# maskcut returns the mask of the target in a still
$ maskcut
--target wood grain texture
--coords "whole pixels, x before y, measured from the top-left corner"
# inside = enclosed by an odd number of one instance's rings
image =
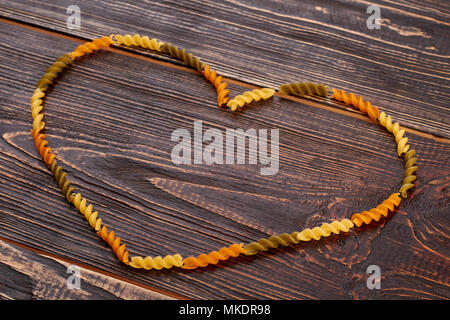
[[[0,0],[0,15],[31,24],[89,39],[111,33],[140,33],[178,44],[199,56],[227,77],[257,85],[276,88],[282,83],[303,80],[322,82],[337,88],[356,92],[375,104],[381,106],[406,126],[444,137],[450,137],[449,99],[450,75],[449,18],[450,6],[447,1],[325,1],[310,0],[298,2],[294,0],[277,2],[268,0],[226,1],[143,1],[138,5],[128,1],[78,1],[81,11],[81,30],[71,30],[66,27],[66,8],[73,3],[68,0],[60,0],[49,3],[38,1],[14,1]],[[381,12],[381,29],[369,30],[365,22],[369,16],[366,11],[370,4],[379,5]]]
[[[197,74],[113,52],[106,52],[84,58],[67,71],[47,97],[45,107],[48,139],[78,189],[98,208],[103,220],[125,240],[132,253],[158,255],[178,252],[185,256],[217,249],[233,242],[247,242],[275,233],[292,231],[349,216],[353,213],[375,206],[401,185],[403,163],[397,157],[392,136],[374,123],[329,110],[315,107],[306,102],[288,100],[280,97],[250,106],[242,113],[233,114],[215,107],[215,89]],[[0,49],[0,115],[0,236],[66,259],[157,289],[170,295],[199,299],[359,299],[408,298],[439,299],[450,297],[448,254],[450,160],[448,143],[413,134],[408,135],[419,156],[419,175],[416,189],[392,217],[373,226],[335,237],[272,251],[253,257],[241,257],[216,266],[190,271],[135,271],[119,263],[111,252],[88,227],[82,217],[65,201],[34,147],[29,131],[31,124],[29,101],[34,85],[50,63],[61,54],[74,48],[79,43],[1,22],[3,45]],[[280,169],[276,176],[261,176],[256,165],[174,165],[169,156],[175,143],[170,140],[173,130],[182,128],[192,132],[194,120],[203,120],[203,129],[250,128],[278,128],[280,132]],[[368,290],[366,268],[372,264],[380,265],[382,272],[382,290]],[[244,87],[232,85],[234,92],[241,92]]]
[[[46,256],[0,240],[0,300],[37,300],[41,299],[50,300],[112,300],[116,299],[141,300],[172,299],[167,296],[141,288],[127,282],[118,280],[66,262],[58,259]],[[74,266],[78,268],[80,283],[79,289],[67,287],[68,277],[74,274],[70,270]]]

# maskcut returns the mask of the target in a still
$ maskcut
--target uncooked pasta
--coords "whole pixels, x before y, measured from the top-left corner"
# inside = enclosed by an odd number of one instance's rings
[[[243,106],[252,102],[253,101],[258,101],[262,99],[268,99],[274,95],[275,91],[275,90],[268,88],[264,88],[260,89],[255,89],[236,96],[232,99],[228,101],[227,106],[233,111],[237,111],[238,107],[242,108]]]
[[[111,247],[113,251],[117,256],[120,261],[128,265],[129,263],[129,253],[126,249],[126,245],[125,244],[121,244],[121,240],[120,237],[116,237],[114,231],[109,232],[106,226],[103,226],[101,230],[97,232],[98,236],[104,240]]]
[[[114,39],[118,42],[116,43],[120,45],[133,46],[139,46],[143,48],[161,52],[161,47],[164,43],[154,38],[151,39],[147,36],[141,36],[138,34],[132,35],[134,36],[127,34],[128,35],[123,35],[115,34],[117,35],[113,35]]]
[[[275,94],[275,90],[268,88],[255,89],[236,96],[230,100],[227,84],[210,66],[201,62],[199,58],[174,45],[138,34],[132,35],[127,34],[98,38],[77,47],[73,52],[62,55],[48,68],[38,82],[31,98],[32,136],[37,150],[54,177],[56,182],[69,203],[73,204],[85,218],[92,229],[109,245],[120,261],[133,268],[149,270],[169,269],[175,267],[186,269],[194,269],[221,262],[241,254],[252,255],[272,249],[298,244],[301,241],[319,240],[323,237],[328,237],[334,234],[347,233],[355,226],[360,227],[387,216],[401,204],[400,194],[406,198],[416,179],[417,161],[414,150],[410,150],[404,128],[397,122],[393,123],[391,118],[360,96],[340,90],[332,89],[333,94],[331,98],[355,107],[385,128],[395,136],[398,156],[404,156],[404,178],[399,191],[374,208],[353,214],[350,219],[335,220],[329,223],[323,223],[319,226],[298,231],[269,236],[247,244],[234,244],[209,253],[184,258],[178,253],[172,255],[143,257],[138,255],[130,257],[129,252],[114,231],[109,231],[87,200],[72,185],[67,173],[58,162],[57,158],[46,138],[43,107],[46,90],[52,85],[59,74],[77,58],[113,44],[128,46],[136,46],[168,54],[200,72],[216,89],[218,106],[226,106],[235,111],[254,101],[270,98]],[[328,96],[328,87],[321,83],[299,82],[281,84],[279,93],[303,96]]]
[[[378,108],[374,106],[369,102],[365,102],[361,96],[357,97],[355,94],[351,93],[347,94],[344,90],[339,90],[332,88],[333,93],[331,98],[343,102],[348,105],[351,105],[358,109],[362,112],[367,114],[372,120],[377,121],[380,113]]]
[[[358,228],[363,224],[370,224],[373,220],[378,221],[380,220],[381,216],[386,217],[388,216],[388,213],[394,211],[395,207],[399,206],[400,202],[401,202],[400,193],[394,193],[387,199],[375,208],[370,209],[369,211],[365,211],[358,213],[352,215],[351,220]]]
[[[302,96],[311,96],[316,95],[326,97],[328,94],[328,87],[323,84],[319,83],[309,82],[295,82],[291,83],[282,84],[279,89],[279,93],[291,95]]]
[[[144,258],[140,256],[135,256],[131,258],[130,266],[134,268],[140,269],[142,268],[148,270],[153,269],[160,270],[164,268],[169,269],[173,267],[181,267],[183,258],[180,254],[175,254],[173,255],[168,255],[164,257],[159,256],[153,257],[148,256]]]
[[[38,133],[41,131],[32,129],[31,132],[35,142],[36,147],[45,163],[50,166],[53,160],[54,160],[56,156],[52,153],[52,148],[48,147],[48,142],[49,141],[45,140],[45,135],[41,133]]]
[[[220,262],[218,261],[223,261],[228,259],[232,257],[236,257],[245,252],[243,248],[243,244],[232,244],[231,246],[222,248],[217,251],[213,251],[208,254],[202,254],[197,257],[189,257],[184,259],[182,267],[184,269],[195,269],[199,267],[205,267],[210,264],[216,264]]]
[[[334,234],[338,234],[341,232],[348,232],[353,226],[353,222],[347,219],[343,219],[339,221],[334,221],[330,223],[324,223],[319,227],[315,227],[312,229],[308,228],[298,233],[297,236],[298,240],[305,241],[309,241],[313,239],[318,241],[322,237],[327,237],[334,233]]]
[[[98,213],[97,211],[93,212],[93,207],[90,203],[88,206],[86,199],[82,197],[80,193],[78,193],[71,197],[71,201],[79,211],[83,214],[85,218],[89,223],[90,226],[96,231],[100,231],[102,225],[102,221],[98,217]]]
[[[209,65],[206,65],[206,66],[203,72],[204,77],[214,85],[216,89],[217,95],[217,105],[220,107],[228,102],[229,99],[228,96],[229,91],[230,90],[226,89],[227,85],[227,83],[223,81],[221,80],[223,80],[222,76],[217,76],[217,74],[215,70],[211,70]]]
[[[390,132],[393,134],[397,143],[397,150],[398,156],[400,156],[404,153],[408,152],[408,151],[410,147],[407,143],[408,139],[407,137],[404,137],[405,129],[400,127],[399,123],[398,122],[392,123],[392,120],[390,116],[385,116],[387,115],[383,112],[382,111],[379,117],[379,123],[384,127]]]
[[[100,50],[100,49],[109,47],[110,45],[114,43],[114,42],[111,37],[103,36],[103,37],[92,40],[94,41],[84,43],[84,44],[78,46],[71,54],[71,56],[72,60],[73,60],[86,54],[87,53],[91,53],[94,51]]]
[[[64,171],[62,167],[57,164],[57,160],[55,159],[54,158],[50,166],[50,169],[64,196],[66,197],[67,201],[71,202],[72,194],[74,193],[75,189],[76,188],[72,187],[71,182],[67,177],[67,173],[65,172]]]
[[[197,71],[202,72],[205,67],[205,64],[201,62],[199,58],[195,56],[190,53],[187,53],[185,49],[181,48],[179,48],[169,43],[164,43],[161,48],[162,52],[169,53],[172,57],[182,61],[187,65],[192,67],[197,70]]]
[[[416,150],[410,150],[404,155],[405,166],[404,179],[400,188],[399,191],[405,199],[407,196],[407,191],[415,187],[414,181],[415,181],[417,177],[416,177],[415,173],[419,167],[415,166],[417,160],[418,159],[414,157],[416,152],[414,151]]]
[[[254,255],[260,252],[264,252],[270,249],[274,249],[280,246],[288,246],[292,244],[297,244],[300,240],[297,239],[298,232],[293,232],[289,234],[288,233],[284,233],[277,235],[273,235],[268,238],[262,238],[255,242],[252,242],[244,246],[245,255]]]
[[[44,92],[53,82],[58,75],[66,68],[72,63],[71,53],[66,53],[60,57],[49,67],[41,78],[38,82],[36,86],[39,89]]]

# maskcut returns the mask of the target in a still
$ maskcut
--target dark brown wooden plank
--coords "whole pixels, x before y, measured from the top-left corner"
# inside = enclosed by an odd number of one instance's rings
[[[45,102],[47,133],[51,144],[75,184],[100,212],[102,219],[124,239],[132,253],[155,255],[178,252],[185,256],[217,249],[233,242],[248,242],[270,234],[310,227],[374,206],[399,187],[402,177],[402,163],[395,154],[395,144],[391,136],[374,123],[279,97],[250,107],[241,113],[233,114],[215,107],[215,91],[199,75],[115,53],[107,52],[83,58],[64,74]],[[449,298],[448,259],[448,227],[449,143],[409,133],[411,144],[418,152],[420,173],[417,187],[413,194],[387,222],[345,235],[273,251],[254,257],[241,257],[215,267],[197,270],[136,271],[118,263],[112,253],[87,226],[75,209],[67,204],[35,150],[29,131],[31,124],[29,101],[34,85],[49,64],[59,55],[74,48],[78,43],[2,23],[4,45],[0,49],[0,66],[4,71],[0,77],[0,195],[0,236],[66,259],[72,260],[170,294],[194,298],[316,299],[381,298]],[[259,167],[252,165],[205,165],[175,166],[169,158],[174,144],[170,139],[173,129],[184,128],[191,131],[195,119],[203,121],[204,128],[256,128],[280,128],[280,170],[276,176],[260,176]],[[382,290],[368,290],[366,268],[372,264],[380,265],[382,272]],[[231,86],[234,91],[242,91],[243,87]]]
[[[137,286],[73,264],[27,250],[22,247],[0,240],[0,299],[28,300],[32,299],[59,300],[66,299],[89,300],[111,300],[115,299],[138,300],[147,300],[172,299],[169,297]],[[74,269],[79,277],[79,282],[69,276],[74,276]],[[77,285],[78,282],[79,287],[74,287],[69,285]]]
[[[449,98],[450,76],[449,51],[449,3],[445,1],[319,1],[315,0],[274,2],[269,0],[235,1],[185,1],[143,2],[137,5],[128,1],[104,1],[80,3],[82,30],[69,30],[66,26],[66,9],[73,2],[62,0],[47,3],[39,1],[11,1],[1,0],[0,15],[6,17],[66,33],[88,38],[115,33],[141,33],[185,47],[216,67],[220,73],[231,78],[257,85],[277,88],[282,82],[303,80],[320,81],[335,87],[353,91],[362,95],[374,104],[381,106],[406,126],[445,137],[450,137]],[[380,7],[382,20],[381,29],[369,30],[366,25],[367,7],[373,3]]]

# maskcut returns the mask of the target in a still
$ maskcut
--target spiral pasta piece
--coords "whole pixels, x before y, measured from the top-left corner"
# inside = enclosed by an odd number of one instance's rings
[[[123,35],[115,34],[117,35],[113,35],[114,39],[118,42],[116,43],[120,45],[133,46],[140,46],[140,47],[160,52],[163,50],[161,48],[164,43],[154,38],[151,39],[147,36],[142,36],[138,34],[131,35],[129,34]]]
[[[245,255],[254,255],[260,252],[264,252],[270,249],[278,248],[280,246],[288,246],[292,244],[297,244],[299,241],[297,237],[298,232],[293,232],[289,234],[288,233],[284,233],[277,235],[273,235],[268,238],[262,238],[255,242],[251,242],[244,247]]]
[[[31,109],[33,121],[33,128],[37,130],[37,129],[41,129],[42,130],[44,126],[41,123],[43,118],[43,114],[42,117],[41,115],[39,120],[35,120],[36,117],[43,111],[43,107],[42,105],[43,101],[42,98],[44,98],[45,94],[41,89],[37,88],[36,88],[30,100],[31,100]]]
[[[32,129],[31,132],[37,149],[45,163],[49,166],[50,166],[52,162],[55,158],[55,154],[52,153],[52,148],[48,147],[48,142],[45,138],[45,134],[39,133],[41,131]]]
[[[169,269],[173,267],[181,267],[183,263],[183,257],[179,254],[172,255],[168,255],[163,258],[162,256],[152,257],[148,256],[144,258],[140,256],[135,256],[131,258],[130,266],[134,268],[140,269],[144,269],[148,270],[153,269],[160,270],[164,268]]]
[[[108,232],[107,226],[103,226],[101,230],[97,232],[97,235],[106,242],[107,242],[120,261],[128,265],[129,263],[129,253],[126,249],[126,245],[125,244],[121,244],[121,240],[120,237],[115,237],[115,235],[114,231],[112,231]]]
[[[36,147],[43,158],[44,158],[44,153],[48,157],[51,152],[51,148],[47,147],[48,141],[45,140],[45,135],[40,133],[45,127],[45,122],[42,121],[44,116],[42,112],[43,108],[42,104],[43,102],[42,98],[46,95],[40,90],[42,89],[36,88],[31,99],[31,109],[33,121],[32,125],[33,129],[31,131]],[[49,159],[47,158],[46,164]]]
[[[222,248],[217,251],[213,251],[208,254],[202,254],[197,257],[192,256],[184,259],[182,267],[184,269],[195,269],[198,267],[205,267],[210,264],[216,264],[220,262],[218,261],[223,261],[228,259],[231,257],[236,257],[245,252],[243,248],[243,243],[239,244],[232,244],[231,246]]]
[[[358,228],[363,224],[370,224],[373,220],[378,221],[380,220],[381,216],[387,217],[389,211],[393,211],[401,202],[400,193],[394,193],[387,199],[375,208],[370,209],[369,211],[365,211],[358,213],[352,215],[351,220]]]
[[[169,43],[164,43],[161,48],[161,52],[169,53],[172,57],[182,61],[189,66],[193,67],[195,69],[200,72],[202,72],[205,67],[205,63],[201,62],[199,58],[195,56],[190,53],[187,53],[185,49],[181,48],[179,48]]]
[[[71,181],[67,178],[67,173],[65,172],[64,171],[62,167],[57,164],[57,160],[55,159],[54,159],[51,164],[50,169],[58,185],[61,189],[63,194],[67,200],[67,201],[71,202],[72,195],[76,189],[71,185]]]
[[[217,93],[217,103],[218,107],[220,107],[229,101],[228,95],[229,91],[229,90],[225,88],[227,87],[227,83],[222,81],[223,80],[222,76],[217,76],[217,74],[215,70],[211,70],[209,65],[206,65],[204,71],[203,69],[203,74],[205,78],[209,81],[215,86]]]
[[[102,221],[98,217],[98,213],[97,211],[93,212],[93,208],[91,204],[87,205],[87,201],[86,198],[82,198],[81,194],[77,192],[77,194],[71,196],[70,200],[80,212],[84,215],[85,219],[89,222],[90,226],[96,231],[100,231],[102,225]]]
[[[114,43],[111,36],[103,36],[103,37],[92,40],[94,41],[87,42],[83,44],[78,46],[71,54],[71,55],[72,60],[76,60],[75,59],[84,55],[87,53],[91,53],[94,51],[109,47],[110,45]]]
[[[323,84],[319,83],[309,82],[296,82],[290,83],[282,84],[279,89],[279,93],[291,95],[302,96],[306,96],[304,95],[310,96],[315,95],[327,97],[328,93],[328,87]]]
[[[45,138],[45,135],[40,132],[45,128],[45,123],[43,120],[44,114],[42,113],[43,109],[42,105],[45,94],[40,88],[36,88],[31,99],[31,109],[33,121],[31,133],[33,137],[36,147],[39,153],[44,160],[47,165],[50,165],[53,160],[56,156],[52,153],[52,149],[48,146],[48,142]]]
[[[380,112],[378,108],[374,106],[369,102],[365,102],[361,96],[357,97],[355,94],[351,93],[347,94],[344,90],[339,90],[332,88],[333,93],[331,98],[339,101],[343,102],[348,105],[351,105],[358,109],[362,112],[367,114],[372,120],[377,121],[380,114]]]
[[[312,229],[308,228],[302,231],[297,234],[297,239],[301,241],[310,241],[311,239],[318,240],[322,237],[327,237],[334,233],[334,234],[338,234],[341,232],[348,232],[354,225],[349,219],[343,219],[339,221],[334,221],[330,223],[324,223],[319,227],[315,227]]]
[[[47,69],[44,74],[38,82],[36,86],[42,91],[45,91],[48,87],[48,86],[52,84],[54,80],[64,69],[70,65],[73,61],[71,57],[71,53],[65,53],[65,54],[61,56],[48,68]]]
[[[398,156],[400,156],[404,153],[408,152],[408,151],[410,147],[407,143],[409,138],[405,137],[404,138],[405,129],[401,128],[398,122],[392,123],[392,118],[389,116],[385,116],[387,115],[383,112],[382,111],[378,119],[380,124],[393,134],[397,143],[397,148]]]
[[[243,94],[235,96],[232,100],[228,101],[227,106],[231,108],[232,111],[236,111],[238,107],[242,107],[247,104],[251,103],[253,101],[258,101],[262,99],[268,99],[274,95],[275,91],[275,90],[268,88],[264,88],[260,89],[255,89],[251,91],[244,92]]]
[[[415,187],[414,181],[415,181],[417,177],[416,177],[415,173],[419,167],[415,166],[417,160],[418,159],[414,157],[416,153],[415,150],[410,150],[405,154],[404,158],[405,164],[405,170],[404,175],[405,177],[399,190],[403,197],[407,199],[407,191],[410,189]]]

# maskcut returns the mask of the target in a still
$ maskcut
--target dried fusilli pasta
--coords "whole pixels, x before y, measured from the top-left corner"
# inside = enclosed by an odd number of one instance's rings
[[[71,54],[72,60],[76,60],[75,59],[84,55],[100,49],[109,47],[109,46],[115,42],[112,39],[112,37],[104,36],[103,37],[92,40],[94,41],[87,42],[83,44],[78,46]]]
[[[38,82],[36,86],[39,89],[44,92],[48,87],[50,85],[54,82],[53,81],[58,75],[60,73],[73,62],[72,58],[71,57],[71,53],[66,53],[60,57],[46,70],[44,74]]]
[[[44,114],[42,113],[43,109],[42,105],[43,101],[42,98],[46,95],[40,90],[42,89],[36,88],[31,99],[31,109],[33,121],[33,128],[31,132],[37,149],[44,161],[47,165],[51,165],[52,161],[55,159],[55,155],[52,153],[52,149],[48,146],[48,142],[45,138],[45,134],[40,133],[45,128],[45,124],[43,121]]]
[[[86,198],[82,198],[81,193],[76,193],[78,194],[72,194],[70,199],[71,201],[79,211],[83,214],[85,218],[89,223],[92,228],[96,231],[100,231],[102,225],[102,221],[98,217],[98,213],[97,211],[93,212],[93,208],[91,204],[87,205],[87,201]]]
[[[217,93],[217,103],[219,107],[220,107],[226,103],[227,103],[229,99],[228,96],[229,90],[225,88],[227,87],[227,83],[222,81],[223,80],[222,76],[217,76],[216,72],[215,70],[211,71],[209,65],[206,65],[204,70],[203,73],[204,77],[214,85],[216,89]]]
[[[350,228],[353,228],[353,222],[347,219],[343,219],[339,221],[334,221],[330,223],[324,223],[319,227],[315,227],[312,229],[308,228],[302,231],[297,234],[297,239],[303,241],[310,241],[311,239],[318,240],[322,237],[329,237],[332,233],[337,234],[341,232],[348,232]]]
[[[398,122],[392,123],[392,118],[389,116],[385,116],[387,115],[383,112],[382,111],[378,119],[380,124],[393,134],[396,140],[397,144],[397,148],[398,156],[400,156],[408,151],[410,147],[407,143],[408,139],[407,137],[404,137],[405,129],[401,128]]]
[[[418,159],[414,157],[416,152],[414,151],[416,150],[409,150],[405,155],[404,157],[405,165],[404,179],[401,187],[399,191],[405,199],[407,196],[407,191],[415,186],[413,182],[415,181],[417,177],[416,177],[415,173],[419,167],[415,166],[417,160]]]
[[[164,43],[161,48],[161,52],[169,53],[172,57],[182,61],[189,66],[193,67],[195,69],[200,72],[202,72],[205,67],[205,63],[201,62],[199,58],[195,56],[190,53],[187,53],[185,49],[181,48],[179,48],[169,43]]]
[[[173,255],[168,255],[163,258],[161,256],[153,257],[148,256],[144,258],[140,256],[135,256],[131,258],[130,266],[134,268],[140,269],[142,268],[148,270],[153,269],[160,270],[164,268],[169,269],[173,267],[181,267],[183,262],[182,263],[183,257],[179,254],[175,254]]]
[[[301,82],[299,83],[295,82],[291,83],[282,84],[279,89],[279,93],[291,95],[302,96],[306,96],[304,95],[310,96],[315,95],[327,97],[328,93],[328,87],[323,84],[319,83],[309,82]]]
[[[251,255],[274,248],[296,244],[302,241],[318,240],[331,235],[349,231],[355,225],[359,227],[374,220],[379,221],[382,216],[387,217],[390,211],[394,211],[401,201],[400,194],[407,198],[407,191],[413,188],[417,170],[415,154],[415,150],[409,150],[408,138],[404,136],[406,130],[400,127],[398,122],[392,124],[392,119],[369,102],[365,102],[362,97],[342,90],[332,89],[332,98],[357,108],[362,112],[367,114],[373,120],[377,121],[395,136],[397,147],[398,156],[404,155],[405,167],[403,183],[398,193],[393,194],[375,208],[352,215],[351,219],[345,219],[324,223],[319,227],[307,228],[299,232],[285,233],[264,238],[246,245],[240,244],[234,244],[206,254],[201,254],[197,257],[191,256],[185,259],[179,254],[151,257],[132,256],[129,261],[129,253],[126,249],[126,245],[121,243],[120,237],[116,237],[114,231],[108,231],[107,227],[103,225],[97,211],[93,212],[93,206],[76,191],[63,168],[59,165],[55,155],[49,146],[44,133],[45,126],[43,110],[43,100],[46,91],[60,73],[77,58],[89,53],[114,44],[130,46],[136,46],[166,53],[203,73],[204,77],[216,88],[217,96],[217,103],[219,107],[225,105],[235,111],[249,103],[263,99],[268,99],[275,94],[275,90],[269,88],[255,89],[236,96],[230,100],[228,96],[229,92],[223,78],[197,57],[176,46],[143,36],[125,34],[98,38],[77,47],[73,52],[62,55],[47,69],[39,81],[31,99],[31,110],[33,121],[32,135],[37,149],[52,173],[68,202],[73,204],[85,218],[100,238],[104,240],[112,249],[121,262],[138,269],[168,269],[174,267],[180,267],[184,269],[194,269],[217,263],[242,254]],[[328,87],[324,85],[310,82],[287,83],[280,86],[279,92],[284,94],[328,96]]]
[[[254,255],[260,252],[264,252],[268,250],[273,248],[277,248],[280,246],[287,246],[293,244],[297,244],[299,241],[297,237],[298,232],[293,232],[289,234],[285,233],[277,235],[273,235],[268,238],[261,238],[256,242],[252,242],[248,244],[244,247],[245,255]]]
[[[125,244],[121,244],[121,240],[120,237],[115,237],[114,231],[112,231],[108,232],[107,226],[103,226],[101,230],[97,232],[98,236],[104,240],[111,247],[113,251],[117,256],[120,261],[128,265],[129,263],[129,253],[126,249],[126,245]]]
[[[154,38],[151,39],[147,36],[142,36],[138,34],[132,35],[134,36],[127,34],[128,35],[123,35],[115,34],[117,35],[113,35],[114,39],[118,42],[116,43],[120,45],[133,46],[140,46],[140,47],[161,52],[161,47],[164,43]]]
[[[333,93],[331,98],[343,102],[348,105],[352,105],[363,113],[367,113],[372,120],[377,121],[380,113],[378,108],[374,106],[369,102],[365,102],[361,96],[357,97],[355,94],[351,93],[347,94],[344,90],[339,90],[332,88]]]
[[[369,224],[372,220],[379,221],[382,216],[387,217],[389,211],[393,211],[401,202],[400,193],[394,193],[387,199],[375,208],[370,209],[369,211],[365,211],[358,213],[352,215],[351,220],[358,228],[363,224]]]
[[[216,264],[220,261],[226,260],[232,257],[236,257],[245,252],[243,248],[243,244],[234,244],[230,246],[222,248],[217,251],[213,251],[208,254],[202,254],[197,257],[189,257],[184,259],[182,267],[184,269],[195,269],[198,267],[205,267],[210,264]]]
[[[45,95],[43,91],[41,89],[37,88],[36,88],[31,99],[31,109],[33,121],[32,127],[35,132],[33,135],[33,137],[37,136],[40,132],[40,131],[44,129],[45,125],[43,121],[44,114],[42,113],[43,109],[42,105],[43,101],[42,99]]]
[[[64,171],[62,167],[57,164],[57,160],[55,159],[54,159],[51,164],[50,169],[58,185],[61,189],[64,196],[66,197],[67,201],[71,202],[72,194],[74,193],[75,189],[75,188],[71,186],[71,182],[67,177],[67,173],[65,172]]]
[[[45,140],[45,135],[41,133],[38,132],[41,130],[36,130],[32,129],[31,132],[35,142],[36,147],[40,154],[46,164],[50,166],[52,162],[55,158],[56,157],[52,152],[52,148],[51,148],[47,146],[48,142],[49,141]]]
[[[238,107],[242,107],[247,104],[251,103],[253,101],[258,101],[262,99],[268,99],[274,95],[275,91],[275,90],[268,88],[263,88],[261,89],[255,89],[251,91],[244,92],[244,93],[236,96],[227,103],[227,106],[231,108],[232,111],[236,111]]]

